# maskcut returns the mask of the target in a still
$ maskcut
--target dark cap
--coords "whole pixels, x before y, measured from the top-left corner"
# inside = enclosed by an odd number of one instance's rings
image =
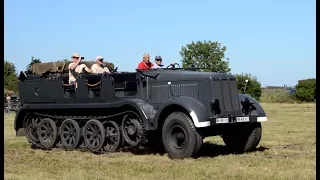
[[[162,60],[161,56],[157,56],[156,55],[155,60]]]

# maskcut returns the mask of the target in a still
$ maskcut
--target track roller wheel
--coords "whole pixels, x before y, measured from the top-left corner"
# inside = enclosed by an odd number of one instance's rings
[[[24,122],[24,129],[25,133],[24,133],[28,141],[34,144],[38,143],[39,142],[39,138],[37,130],[39,125],[40,125],[41,119],[37,117],[32,115],[28,115]]]
[[[43,118],[38,128],[38,135],[41,145],[46,149],[51,149],[55,145],[57,138],[58,134],[57,132],[57,128],[55,123],[52,119],[48,118]]]
[[[105,129],[103,125],[100,121],[93,119],[87,122],[84,127],[84,140],[86,145],[88,149],[94,152],[99,152],[104,145],[105,139]]]
[[[80,139],[80,128],[78,124],[75,120],[69,119],[65,119],[61,125],[60,130],[60,136],[63,147],[68,150],[72,150],[76,148],[78,146]]]
[[[115,152],[118,148],[120,144],[121,136],[120,128],[119,128],[118,124],[113,121],[107,121],[104,125],[106,134],[105,145],[103,149],[108,152]]]

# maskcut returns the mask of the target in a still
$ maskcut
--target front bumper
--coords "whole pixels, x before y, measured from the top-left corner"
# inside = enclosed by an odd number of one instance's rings
[[[244,123],[248,123],[259,122],[263,122],[268,120],[266,116],[243,116],[233,117],[215,118],[213,117],[209,118],[209,120],[201,122],[193,111],[189,113],[193,121],[195,126],[199,128],[201,127],[205,127],[212,126],[220,124],[225,124]]]

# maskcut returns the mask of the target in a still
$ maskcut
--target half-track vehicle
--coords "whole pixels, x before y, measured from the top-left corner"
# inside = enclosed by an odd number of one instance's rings
[[[95,152],[113,152],[126,148],[137,148],[147,145],[162,146],[171,158],[178,158],[195,157],[201,148],[204,138],[210,136],[221,136],[230,152],[241,153],[251,151],[259,144],[262,132],[261,121],[267,121],[266,113],[259,103],[250,96],[238,93],[236,80],[234,76],[226,73],[204,72],[199,72],[192,69],[175,68],[165,69],[137,70],[133,72],[113,72],[113,64],[107,64],[112,73],[95,75],[89,74],[81,74],[77,80],[77,88],[68,84],[67,66],[55,62],[35,64],[33,73],[27,73],[21,72],[19,78],[19,89],[21,106],[16,114],[14,126],[15,130],[24,129],[25,135],[28,141],[35,146],[46,149],[63,148],[67,150],[80,149]]]

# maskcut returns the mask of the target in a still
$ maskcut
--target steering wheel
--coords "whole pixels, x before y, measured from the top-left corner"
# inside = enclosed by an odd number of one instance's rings
[[[165,68],[169,68],[171,65],[173,69],[174,67],[175,69],[175,65],[178,65],[180,69],[180,65],[177,63],[173,63],[175,64],[171,64]]]

